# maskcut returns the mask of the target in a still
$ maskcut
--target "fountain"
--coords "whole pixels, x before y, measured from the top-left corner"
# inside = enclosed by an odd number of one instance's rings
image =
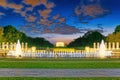
[[[18,58],[23,57],[56,57],[54,58],[61,57],[65,57],[63,58],[68,57],[75,57],[73,58],[78,57],[82,58],[89,57],[98,57],[102,59],[105,58],[113,56],[112,55],[112,51],[111,50],[107,50],[105,44],[104,45],[104,40],[102,40],[98,51],[96,48],[95,52],[89,52],[90,50],[89,48],[88,52],[83,52],[85,51],[80,52],[82,51],[78,52],[73,52],[75,53],[71,52],[59,52],[57,53],[53,51],[52,53],[52,51],[48,52],[49,51],[45,52],[31,52],[27,51],[23,52],[22,51],[20,43],[20,41],[18,40],[16,45],[16,49],[14,50],[10,50],[7,55],[10,57],[14,57]]]
[[[22,51],[20,41],[18,40],[16,45],[15,56],[17,57],[21,57],[22,55]]]
[[[102,40],[100,45],[99,52],[98,53],[100,58],[105,58],[107,51],[106,53],[106,48],[104,42],[104,40]]]

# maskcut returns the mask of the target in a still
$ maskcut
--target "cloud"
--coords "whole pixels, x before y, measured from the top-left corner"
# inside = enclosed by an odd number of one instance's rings
[[[7,4],[7,0],[0,0],[0,6],[5,7],[6,7],[8,3]]]
[[[69,34],[80,33],[80,30],[76,28],[73,26],[72,26],[65,24],[61,24],[61,26],[56,25],[54,33],[65,34]]]
[[[46,8],[50,9],[56,6],[55,5],[53,2],[47,2],[49,3],[45,4]]]
[[[89,1],[89,5],[88,3],[87,5],[84,3],[80,5],[78,5],[75,7],[75,11],[74,11],[76,16],[83,19],[83,20],[87,19],[91,20],[89,19],[92,19],[104,16],[105,15],[109,14],[109,10],[102,7],[103,6],[99,4],[101,3],[97,3],[101,1],[97,0],[96,2],[92,3],[90,3],[91,2],[96,1],[94,0],[87,0]],[[82,20],[81,19],[81,21],[82,21]]]
[[[57,19],[62,23],[66,21],[65,17],[63,17],[61,18]]]
[[[31,22],[35,24],[36,26],[37,24],[37,27],[33,27],[32,26],[33,25],[29,26],[27,25],[23,26],[30,29],[31,31],[31,33],[42,33],[41,31],[43,28],[47,30],[46,31],[42,31],[46,33],[48,32],[49,34],[49,29],[45,28],[51,26],[53,22],[54,21],[47,19],[51,17],[51,15],[50,15],[52,11],[52,8],[56,5],[52,2],[48,2],[47,0],[35,0],[37,1],[31,0],[24,0],[23,3],[25,3],[27,5],[32,5],[28,7],[25,7],[25,9],[20,11],[16,11],[16,13],[18,13],[23,17],[25,18],[27,22]],[[43,5],[47,8],[43,9],[37,9],[37,11],[34,11],[35,6],[40,6],[38,5]],[[28,29],[23,28],[22,30],[24,31]],[[30,14],[27,13],[30,12]],[[28,27],[31,27],[31,28]]]
[[[78,17],[82,12],[79,8],[79,6],[76,6],[75,11],[75,13]]]
[[[81,33],[79,29],[75,28],[75,26],[71,26],[66,24],[67,23],[55,23],[55,22],[51,24],[53,26],[45,27],[47,26],[43,27],[43,31],[42,34],[51,33],[64,34],[68,34]]]
[[[53,11],[50,9],[46,9],[42,11],[40,9],[39,13],[42,18],[46,19],[50,16],[48,15]]]
[[[46,8],[43,10],[39,10],[39,12],[40,16],[44,18],[48,18],[50,13],[52,12],[52,8],[55,6],[53,2],[49,2],[46,0],[22,0],[20,4],[17,4],[13,2],[8,2],[8,0],[0,0],[0,6],[5,8],[9,8],[13,9],[13,12],[16,13],[20,14],[21,16],[25,18],[28,22],[31,21],[35,20],[35,17],[32,16],[30,16],[38,13],[33,10],[35,7],[35,6],[43,4],[41,5],[44,5]],[[27,12],[29,12],[30,10],[31,14],[27,14]],[[36,16],[37,19],[39,17],[37,16]],[[32,6],[27,6],[30,5]]]
[[[23,1],[25,4],[33,6],[33,7],[41,4],[46,4],[47,2],[47,0],[23,0]]]
[[[25,18],[28,22],[32,22],[36,21],[36,17],[32,15],[29,15],[29,16]]]
[[[60,14],[57,14],[53,16],[53,19],[56,20],[60,17]]]
[[[41,19],[37,22],[39,25],[44,27],[45,26],[49,27],[50,26],[52,25],[53,21],[43,18],[44,19]]]
[[[78,30],[75,26],[71,26],[67,24],[66,23],[66,18],[59,14],[52,15],[51,13],[53,12],[53,7],[54,9],[55,5],[54,3],[47,0],[23,0],[18,4],[17,4],[13,2],[9,2],[8,4],[8,0],[1,0],[0,5],[1,6],[5,8],[6,9],[8,8],[13,9],[13,12],[18,14],[26,20],[26,24],[24,24],[23,28],[20,29],[24,32],[27,32],[33,34],[35,33],[36,35],[36,33],[41,34],[51,33],[64,34],[68,34],[81,33],[79,29]],[[39,6],[42,5],[46,8],[42,9],[36,9],[36,6]]]
[[[7,10],[9,9],[13,9],[14,12],[20,11],[23,7],[23,5],[21,4],[17,4],[13,2],[8,2],[8,0],[0,0],[0,7],[2,7]],[[5,16],[5,13],[1,12],[0,15],[4,16],[3,15]]]
[[[33,11],[33,7],[24,7],[24,10],[14,10],[13,12],[21,15],[22,17],[27,18],[28,16],[35,15],[33,13],[31,14],[27,14],[27,12],[32,12]],[[25,19],[27,20],[29,19]]]
[[[11,8],[17,10],[21,10],[23,7],[23,5],[20,5],[12,3],[10,4],[8,4],[8,8]]]
[[[9,3],[8,0],[0,0],[0,6],[6,8],[11,8],[17,10],[19,10],[23,8],[23,5],[14,3]]]
[[[0,20],[4,15],[5,17],[5,13],[1,12],[0,13]]]
[[[90,5],[86,7],[83,8],[85,8],[84,15],[85,16],[92,16],[90,17],[95,18],[101,16],[102,16],[107,13],[108,13],[108,10],[104,9],[99,5],[95,5],[97,4],[93,5]]]
[[[49,8],[49,9],[54,7],[56,5],[52,2],[48,2],[47,0],[26,0],[22,1],[27,5],[30,5],[34,7],[39,5],[43,5],[47,8]]]
[[[43,24],[51,26],[50,25],[49,23],[50,21],[46,19],[50,17],[50,13],[52,12],[52,8],[54,7],[54,3],[52,2],[47,2],[47,0],[39,0],[33,1],[35,0],[23,0],[22,2],[26,4],[27,5],[32,5],[28,7],[29,6],[24,7],[24,10],[15,10],[14,12],[19,14],[23,17],[29,22],[35,22],[36,24],[36,20],[38,20],[37,23],[39,24]],[[41,9],[37,9],[37,13],[36,11],[34,11],[35,6],[41,5],[41,4],[45,6],[46,8],[42,10]],[[30,16],[32,15],[34,15],[36,16]],[[40,16],[37,16],[35,15],[39,15]],[[30,12],[29,14],[27,13]]]
[[[4,16],[5,14],[6,13],[0,12],[0,16]]]

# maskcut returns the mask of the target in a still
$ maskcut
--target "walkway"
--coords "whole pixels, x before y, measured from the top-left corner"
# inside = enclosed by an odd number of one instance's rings
[[[9,77],[17,77],[15,76],[20,77],[29,77],[27,76],[32,77],[120,77],[120,69],[6,69],[0,68],[0,77],[4,77],[2,76]]]

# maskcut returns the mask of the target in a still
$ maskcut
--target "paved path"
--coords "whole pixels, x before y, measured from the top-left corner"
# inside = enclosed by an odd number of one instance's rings
[[[17,77],[15,76],[19,77],[23,76],[25,77],[29,77],[27,76],[32,77],[120,77],[120,69],[2,69],[1,67],[0,72],[0,77],[4,77],[2,76],[9,77]]]

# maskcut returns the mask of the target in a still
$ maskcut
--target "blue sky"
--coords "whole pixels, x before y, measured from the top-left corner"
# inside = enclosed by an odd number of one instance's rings
[[[115,27],[120,24],[120,5],[119,7],[120,0],[0,0],[0,26],[12,25],[16,27],[19,30],[25,33],[30,36],[35,37],[43,37],[50,41],[50,42],[54,43],[58,41],[62,41],[66,43],[68,43],[78,37],[82,35],[86,32],[90,30],[97,30],[101,32],[102,34],[107,35],[113,32]]]

